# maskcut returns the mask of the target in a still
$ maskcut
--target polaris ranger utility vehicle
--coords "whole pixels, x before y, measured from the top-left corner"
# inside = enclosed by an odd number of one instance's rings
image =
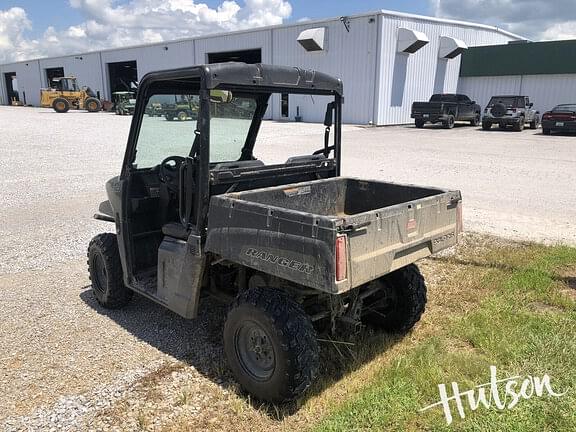
[[[239,383],[258,399],[279,402],[295,398],[309,386],[317,374],[319,359],[317,332],[347,335],[361,330],[367,324],[400,334],[413,328],[426,307],[425,281],[413,262],[455,244],[461,227],[461,192],[351,178],[340,177],[341,147],[342,82],[325,74],[293,67],[224,63],[151,73],[141,81],[121,174],[106,183],[108,198],[94,217],[115,223],[115,233],[98,234],[88,246],[88,260],[93,292],[102,307],[122,308],[136,291],[186,318],[196,318],[204,297],[210,295],[229,301],[231,305],[225,324],[223,342],[229,365]],[[273,94],[305,94],[328,102],[317,152],[289,157],[284,163],[267,165],[258,159],[257,136],[264,114]],[[194,98],[199,106],[197,122],[162,122],[143,114],[154,95],[174,95]],[[239,109],[220,109],[231,102]]]
[[[500,129],[506,129],[507,126],[512,126],[514,131],[524,131],[525,124],[529,124],[530,129],[537,129],[540,123],[540,119],[539,112],[533,109],[533,105],[526,96],[493,96],[484,110],[484,115],[482,119],[482,126],[483,130],[490,130],[493,124],[498,124]]]

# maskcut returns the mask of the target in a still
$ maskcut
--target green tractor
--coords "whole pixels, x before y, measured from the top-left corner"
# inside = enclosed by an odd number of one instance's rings
[[[162,110],[166,120],[171,121],[176,120],[180,121],[193,120],[197,120],[199,107],[198,102],[194,98],[187,96],[180,96],[179,100],[175,98],[174,103],[166,103],[162,105]]]
[[[117,115],[133,115],[136,101],[134,92],[124,91],[119,92],[115,92],[112,94],[115,105],[115,111]]]

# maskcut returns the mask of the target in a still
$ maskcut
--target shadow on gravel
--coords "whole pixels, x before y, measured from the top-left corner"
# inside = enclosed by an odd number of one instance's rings
[[[240,390],[230,372],[225,357],[222,342],[222,333],[227,307],[209,298],[203,298],[199,310],[199,316],[193,320],[187,320],[144,297],[136,294],[128,305],[120,310],[110,310],[102,308],[95,299],[89,286],[84,286],[79,297],[91,308],[115,322],[140,340],[171,356],[192,366],[200,373],[224,389],[235,392],[249,403],[255,409],[267,414],[272,420],[279,421],[296,413],[306,400],[321,393],[328,387],[390,348],[402,340],[401,336],[387,335],[369,330],[362,332],[363,336],[352,341],[336,340],[325,335],[318,336],[321,349],[320,374],[317,380],[300,400],[282,405],[275,405],[255,400]]]

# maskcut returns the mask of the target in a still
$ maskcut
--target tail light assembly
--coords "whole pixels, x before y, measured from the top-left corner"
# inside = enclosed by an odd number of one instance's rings
[[[344,234],[336,236],[335,253],[336,280],[338,282],[346,279],[347,277],[348,257],[347,250],[347,235]]]

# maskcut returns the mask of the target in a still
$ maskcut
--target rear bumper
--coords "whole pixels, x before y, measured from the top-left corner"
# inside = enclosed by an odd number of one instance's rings
[[[541,124],[543,129],[557,130],[572,131],[576,131],[576,121],[568,121],[548,120],[543,120]]]
[[[411,113],[411,118],[422,121],[434,123],[441,122],[447,120],[448,115],[444,114],[437,114],[415,113]]]
[[[498,124],[502,124],[509,125],[518,124],[520,121],[520,117],[483,117],[482,120],[483,123]]]

